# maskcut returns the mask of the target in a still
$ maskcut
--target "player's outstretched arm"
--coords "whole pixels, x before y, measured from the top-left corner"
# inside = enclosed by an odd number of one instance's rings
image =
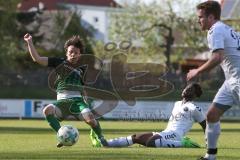
[[[222,62],[224,53],[224,50],[218,50],[212,53],[212,57],[205,63],[201,66],[199,68],[190,70],[187,74],[187,81],[189,81],[200,74],[200,73],[210,70]]]
[[[38,62],[36,63],[40,64],[44,66],[47,66],[48,64],[48,57],[41,57],[36,50],[32,42],[32,37],[28,32],[26,35],[25,33],[24,39],[27,43],[29,52],[34,62]]]

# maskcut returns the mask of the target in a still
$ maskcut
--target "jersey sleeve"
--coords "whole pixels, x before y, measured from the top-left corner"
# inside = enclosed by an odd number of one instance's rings
[[[201,122],[205,120],[205,116],[201,108],[202,107],[196,106],[195,107],[195,108],[193,112],[193,117],[195,121],[200,123]]]
[[[64,62],[64,58],[63,58],[49,57],[48,60],[48,67],[54,67],[55,68]]]
[[[220,49],[224,49],[224,35],[221,31],[221,27],[217,27],[213,29],[208,32],[208,44],[210,49],[210,53],[211,51],[212,53],[217,50]]]
[[[78,69],[80,71],[81,79],[82,84],[85,85],[86,79],[86,74],[85,76],[87,69],[87,65],[82,65],[84,66],[79,66]]]

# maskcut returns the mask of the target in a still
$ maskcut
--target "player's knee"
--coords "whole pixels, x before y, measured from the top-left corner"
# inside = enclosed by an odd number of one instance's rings
[[[91,111],[87,108],[85,109],[81,112],[83,118],[86,123],[92,127],[96,127],[98,125],[97,121],[96,121],[94,116]]]
[[[206,120],[209,122],[211,122],[214,118],[213,117],[214,115],[208,112],[206,116]]]
[[[156,142],[156,140],[161,138],[160,135],[155,135],[151,137],[150,137],[146,143],[146,146],[149,147],[156,147],[155,140]]]
[[[51,105],[47,105],[43,110],[43,114],[46,116],[49,115],[54,114],[54,106],[50,104]]]
[[[146,146],[149,147],[155,147],[155,140],[150,139],[152,140],[147,141]]]
[[[213,110],[209,110],[206,116],[206,120],[209,122],[215,122],[219,121],[220,117],[217,112],[216,112]]]
[[[85,122],[92,127],[96,127],[97,125],[97,121],[94,119],[85,119]]]
[[[146,146],[145,139],[144,138],[144,134],[134,134],[130,137],[132,137],[133,144],[134,143],[140,144]]]
[[[210,107],[210,108],[207,113],[206,118],[207,121],[212,123],[217,122],[219,121],[221,116],[224,114],[225,110],[218,107],[218,105],[224,106],[226,105],[216,104],[218,103],[213,103]]]

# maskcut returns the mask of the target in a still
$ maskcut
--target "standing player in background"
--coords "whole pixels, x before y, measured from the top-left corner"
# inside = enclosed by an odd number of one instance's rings
[[[208,71],[212,69],[216,66],[220,64],[224,72],[225,76],[225,80],[223,84],[217,93],[207,113],[207,126],[206,128],[207,152],[204,157],[199,158],[202,160],[215,160],[217,152],[217,144],[218,138],[220,134],[220,118],[226,110],[228,110],[231,106],[235,104],[239,105],[240,91],[240,36],[229,26],[220,21],[221,7],[219,3],[215,1],[206,1],[197,5],[197,9],[198,21],[200,25],[202,30],[208,30],[207,38],[209,47],[212,54],[211,58],[199,68],[190,70],[187,76],[187,80],[190,80],[202,73]]]
[[[84,46],[82,41],[79,36],[74,36],[67,40],[64,46],[66,53],[66,58],[60,58],[52,57],[54,58],[44,57],[40,56],[37,52],[34,46],[32,40],[32,36],[29,34],[25,34],[24,39],[28,45],[28,49],[32,58],[34,62],[36,62],[41,65],[56,68],[57,79],[56,79],[55,83],[57,94],[57,100],[55,103],[47,105],[43,110],[43,114],[45,115],[46,119],[51,127],[57,132],[61,126],[59,122],[65,119],[69,116],[73,116],[78,119],[82,116],[86,123],[91,126],[92,129],[90,134],[93,146],[98,147],[102,146],[106,142],[102,134],[102,130],[98,121],[94,117],[89,107],[88,103],[84,100],[85,96],[85,93],[83,89],[83,78],[85,70],[79,63],[80,55],[84,53]],[[62,147],[63,145],[59,142],[56,147]]]
[[[182,101],[177,101],[174,106],[173,110],[166,129],[161,132],[153,132],[138,134],[134,134],[130,136],[126,137],[122,137],[108,140],[108,147],[124,147],[129,146],[135,144],[140,144],[149,147],[172,147],[172,148],[176,147],[199,148],[200,146],[186,137],[184,137],[191,128],[194,122],[199,122],[205,132],[206,122],[205,117],[200,107],[196,106],[192,101],[197,97],[201,97],[202,91],[200,85],[194,83],[186,86],[182,93]]]

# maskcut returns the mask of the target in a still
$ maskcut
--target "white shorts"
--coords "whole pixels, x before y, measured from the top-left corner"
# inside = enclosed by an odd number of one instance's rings
[[[158,134],[159,135],[166,140],[168,140],[181,141],[182,137],[176,132],[172,131],[164,131],[160,132],[153,132],[153,136],[154,135]]]
[[[235,81],[231,81],[225,80],[225,81],[221,87],[218,91],[213,101],[213,102],[218,104],[225,105],[228,110],[228,107],[226,106],[240,105],[240,83]]]

